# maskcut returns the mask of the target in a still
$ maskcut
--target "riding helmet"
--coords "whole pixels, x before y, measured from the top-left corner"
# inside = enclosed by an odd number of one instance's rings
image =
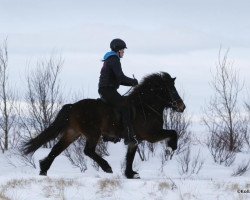
[[[122,40],[118,38],[117,39],[113,39],[110,44],[110,47],[112,51],[118,52],[119,50],[127,48],[126,43]]]

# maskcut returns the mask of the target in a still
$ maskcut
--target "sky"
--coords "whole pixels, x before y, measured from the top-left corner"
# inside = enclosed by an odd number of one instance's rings
[[[102,64],[101,59],[108,50],[110,41],[115,38],[120,38],[126,41],[128,48],[123,59],[121,60],[124,73],[130,77],[135,76],[139,81],[144,76],[151,73],[162,71],[168,72],[171,76],[176,77],[176,86],[178,91],[185,96],[185,101],[189,113],[194,116],[202,116],[201,109],[209,99],[212,93],[209,82],[213,80],[211,76],[218,61],[218,52],[221,47],[223,52],[230,48],[228,59],[234,63],[234,67],[239,71],[240,77],[244,84],[243,98],[248,99],[250,88],[250,36],[250,0],[211,0],[207,1],[193,0],[177,0],[173,1],[167,0],[136,0],[117,1],[111,0],[102,1],[70,0],[21,0],[0,0],[0,44],[7,36],[9,55],[9,79],[22,96],[24,92],[25,71],[29,68],[35,68],[37,61],[42,60],[51,55],[60,55],[64,61],[63,67],[60,78],[65,95],[70,91],[74,93],[83,92],[86,98],[95,98],[99,97],[97,90],[99,75]],[[127,91],[128,87],[122,87],[118,90],[123,94]]]

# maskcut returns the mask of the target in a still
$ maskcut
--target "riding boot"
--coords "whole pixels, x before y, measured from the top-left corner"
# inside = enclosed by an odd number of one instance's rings
[[[124,137],[124,144],[126,145],[131,144],[138,145],[138,141],[134,132],[134,129],[132,125],[133,124],[129,125],[126,127],[126,129]]]
[[[131,143],[135,145],[138,145],[138,139],[137,141],[133,126],[132,121],[131,123],[130,110],[127,108],[123,108],[122,111],[122,117],[123,125],[125,130],[124,131],[124,144],[127,145]]]

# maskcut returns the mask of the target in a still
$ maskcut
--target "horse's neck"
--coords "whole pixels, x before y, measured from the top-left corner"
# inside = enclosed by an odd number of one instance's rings
[[[135,94],[126,100],[131,103],[134,104],[133,102],[140,105],[140,106],[145,105],[149,107],[151,107],[156,110],[158,111],[156,112],[162,113],[165,107],[165,105],[155,96],[153,97],[149,94],[142,92]]]

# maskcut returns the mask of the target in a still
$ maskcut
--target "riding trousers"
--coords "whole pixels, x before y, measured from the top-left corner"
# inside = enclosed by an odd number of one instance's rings
[[[117,91],[115,88],[111,87],[100,87],[98,91],[101,97],[108,102],[106,103],[108,103],[115,107],[121,112],[122,116],[122,122],[125,128],[126,127],[131,127],[132,123],[131,122],[131,114],[129,106],[126,106],[123,98]]]

